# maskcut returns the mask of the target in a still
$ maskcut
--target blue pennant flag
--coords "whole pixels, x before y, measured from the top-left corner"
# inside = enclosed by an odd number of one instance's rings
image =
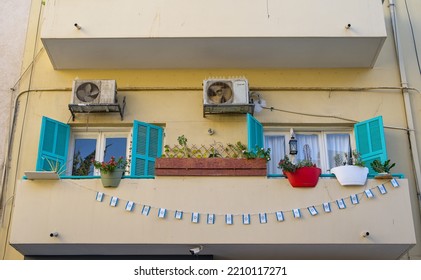
[[[192,212],[191,218],[191,222],[194,223],[199,223],[200,218],[200,214],[196,212],[194,212],[193,214]]]
[[[359,199],[357,194],[354,194],[350,196],[351,203],[354,205],[359,204]]]
[[[118,200],[118,197],[112,196],[110,200],[110,206],[115,207],[117,206],[119,198]]]
[[[250,223],[250,214],[243,214],[242,218],[244,226],[245,225],[249,225]]]
[[[164,218],[166,217],[166,212],[168,211],[164,208],[159,208],[158,213],[158,217],[163,219]]]
[[[231,214],[226,214],[225,216],[225,220],[227,225],[233,225],[233,215]]]
[[[101,192],[97,192],[96,199],[98,202],[102,202],[104,197],[104,193]]]
[[[339,209],[345,209],[346,207],[346,205],[343,199],[338,199],[340,200],[336,200],[336,204],[337,203]]]
[[[215,214],[208,214],[207,217],[207,224],[214,224],[215,222]]]
[[[387,193],[387,191],[384,185],[382,184],[380,185],[377,186],[377,187],[380,193],[383,195]]]
[[[318,213],[317,209],[313,206],[311,206],[307,208],[310,214],[313,216],[317,215]]]
[[[293,209],[292,211],[294,218],[301,218],[301,213],[300,209]]]
[[[266,224],[267,222],[267,214],[265,213],[259,213],[259,219],[261,224]]]
[[[365,194],[367,198],[374,198],[374,194],[371,189],[368,189],[364,191]]]
[[[131,212],[133,210],[135,203],[132,201],[128,201],[126,204],[125,210],[129,212]]]
[[[183,216],[183,212],[181,211],[176,210],[174,215],[175,219],[181,220]]]
[[[394,177],[391,181],[392,186],[396,188],[399,187],[399,183],[398,182]]]
[[[331,211],[331,209],[330,202],[327,202],[323,203],[323,208],[325,213],[330,213]]]
[[[281,222],[285,220],[284,217],[284,215],[282,211],[277,211],[276,214],[277,221]]]
[[[141,212],[143,215],[148,216],[151,208],[150,206],[144,205]]]

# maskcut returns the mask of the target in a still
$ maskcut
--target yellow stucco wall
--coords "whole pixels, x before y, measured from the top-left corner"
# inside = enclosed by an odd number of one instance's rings
[[[202,117],[202,81],[209,77],[222,77],[243,76],[247,78],[251,89],[259,92],[269,107],[295,112],[294,114],[267,110],[254,115],[264,124],[280,124],[293,127],[302,126],[321,127],[333,124],[349,128],[353,123],[336,118],[319,117],[304,115],[299,113],[337,117],[360,121],[379,115],[383,115],[389,157],[398,164],[393,171],[407,176],[417,237],[421,236],[420,217],[407,133],[403,99],[400,89],[400,82],[391,30],[388,7],[384,4],[384,10],[388,37],[373,69],[194,69],[174,70],[54,70],[41,43],[36,37],[39,3],[33,0],[24,65],[28,65],[32,62],[34,46],[39,55],[34,62],[34,69],[22,79],[21,91],[28,88],[36,91],[21,94],[17,114],[6,194],[7,202],[6,212],[1,229],[0,248],[4,258],[11,259],[23,257],[6,243],[10,236],[10,225],[14,223],[11,213],[17,188],[22,186],[19,182],[25,170],[35,170],[41,117],[45,116],[82,127],[116,125],[129,125],[135,120],[165,125],[165,144],[176,144],[177,137],[183,134],[189,139],[189,143],[206,144],[216,142],[232,143],[238,141],[246,142],[245,116],[216,116]],[[75,122],[71,121],[67,105],[70,101],[72,80],[77,79],[115,79],[120,89],[136,87],[140,90],[119,91],[119,96],[126,96],[127,106],[123,122],[118,116],[86,115],[78,115]],[[323,88],[328,87],[360,88],[369,87],[393,87],[397,89],[344,91],[324,90],[300,91],[301,87]],[[414,109],[414,118],[420,115],[421,96],[412,92],[411,96]],[[421,88],[420,75],[411,74],[411,87]],[[421,246],[417,245],[406,257],[421,258]],[[172,185],[171,180],[160,181],[164,189]],[[206,180],[200,183],[207,189],[212,186],[212,182]],[[206,133],[210,127],[217,132],[212,137]],[[421,136],[418,132],[421,125],[416,122],[418,140]],[[406,40],[404,46],[410,49],[410,42]],[[179,90],[183,87],[195,87],[189,90]],[[154,86],[161,90],[146,90]],[[22,233],[15,232],[16,236],[23,237]],[[283,90],[287,86],[295,89]],[[17,207],[26,207],[24,203]]]

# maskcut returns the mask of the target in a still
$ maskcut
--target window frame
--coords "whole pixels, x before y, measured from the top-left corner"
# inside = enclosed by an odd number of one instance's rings
[[[351,150],[354,150],[356,146],[355,139],[354,131],[353,127],[342,127],[293,127],[294,134],[318,134],[318,140],[320,156],[320,164],[319,168],[321,168],[323,174],[331,174],[328,168],[327,135],[330,134],[349,134]],[[276,127],[264,126],[264,138],[266,135],[275,136],[277,135],[285,137],[285,152],[289,157],[289,147],[288,143],[291,138],[290,131],[291,127]],[[268,176],[279,176],[279,174],[269,174],[268,172]]]
[[[96,149],[95,160],[100,162],[104,160],[104,150],[106,139],[116,137],[126,138],[126,158],[129,159],[131,155],[130,153],[131,147],[131,140],[133,131],[133,127],[100,127],[92,129],[90,127],[89,131],[86,131],[86,128],[72,127],[71,126],[70,137],[68,152],[68,160],[66,168],[66,176],[73,176],[72,173],[73,161],[75,145],[75,139],[96,139]],[[99,176],[100,172],[96,169],[94,169],[94,175],[87,175],[87,177]],[[130,174],[130,170],[128,167],[126,173]]]

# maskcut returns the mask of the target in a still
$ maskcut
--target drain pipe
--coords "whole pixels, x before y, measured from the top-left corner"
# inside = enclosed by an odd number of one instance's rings
[[[420,162],[417,145],[415,134],[415,130],[412,111],[411,107],[411,103],[406,72],[402,52],[400,47],[401,45],[400,43],[399,32],[396,13],[395,2],[394,0],[389,0],[389,4],[391,19],[397,58],[398,60],[400,77],[401,81],[402,91],[404,102],[406,116],[408,128],[408,134],[415,177],[415,182],[417,189],[417,193],[419,205],[421,209],[421,197],[420,184],[419,186],[421,175]]]

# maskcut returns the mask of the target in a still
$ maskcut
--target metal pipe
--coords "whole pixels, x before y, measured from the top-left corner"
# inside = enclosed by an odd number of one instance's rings
[[[401,45],[399,34],[399,30],[397,22],[397,18],[395,4],[394,0],[389,0],[389,4],[391,19],[397,58],[398,62],[400,76],[404,103],[407,122],[408,128],[408,135],[411,152],[415,181],[419,203],[420,211],[421,209],[421,200],[420,181],[421,175],[420,162],[416,138],[415,133],[415,128],[414,124],[408,85],[408,82],[405,67],[403,55],[400,47]]]

